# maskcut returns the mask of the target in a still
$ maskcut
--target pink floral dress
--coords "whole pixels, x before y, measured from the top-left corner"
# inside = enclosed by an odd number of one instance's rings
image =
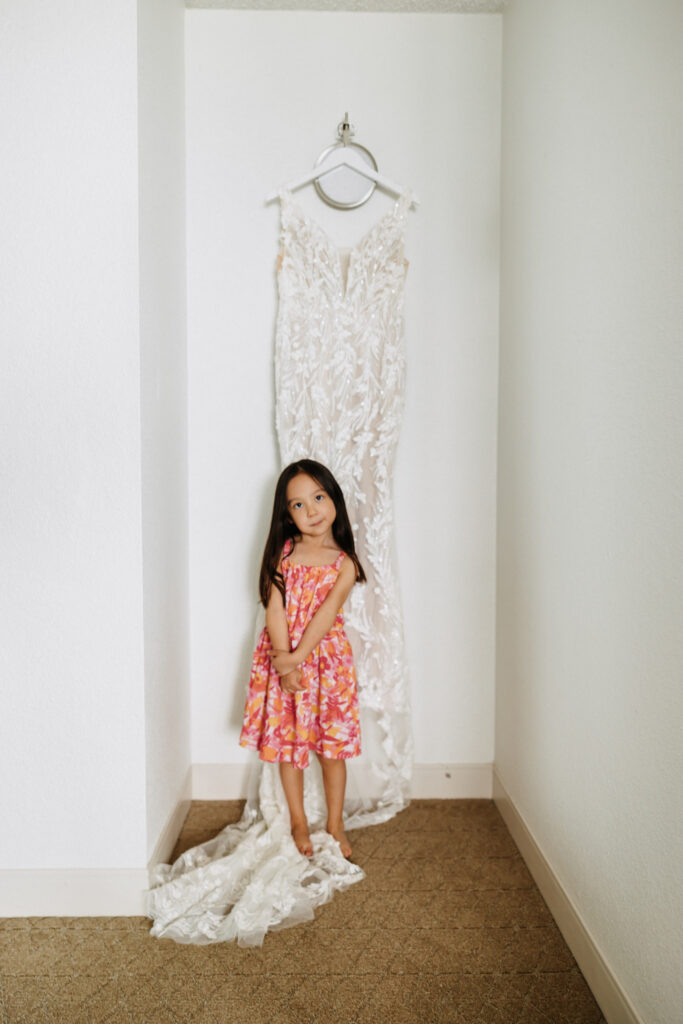
[[[305,689],[295,694],[287,694],[281,688],[278,674],[269,660],[271,646],[267,629],[262,630],[253,659],[240,745],[258,750],[261,760],[273,762],[287,761],[300,768],[308,767],[310,751],[331,759],[350,758],[361,753],[357,684],[351,646],[344,630],[343,609],[340,609],[332,628],[301,665]],[[340,554],[333,564],[321,566],[294,565],[289,559],[294,544],[288,543],[281,565],[286,593],[286,609],[291,647],[296,648],[307,626],[337,580],[344,553]]]

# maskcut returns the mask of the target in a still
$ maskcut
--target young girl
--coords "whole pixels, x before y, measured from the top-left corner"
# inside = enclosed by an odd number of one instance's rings
[[[303,769],[308,766],[310,750],[320,758],[327,805],[327,831],[337,840],[344,856],[349,857],[352,851],[342,821],[346,776],[345,759],[361,754],[357,684],[351,649],[344,627],[342,606],[355,583],[367,580],[355,550],[353,535],[341,489],[330,471],[319,463],[305,458],[284,468],[276,487],[271,523],[262,561],[259,586],[261,600],[266,609],[266,626],[259,639],[253,660],[240,744],[258,751],[262,761],[279,762],[281,778],[290,813],[292,836],[299,851],[309,857],[313,851],[303,804]]]

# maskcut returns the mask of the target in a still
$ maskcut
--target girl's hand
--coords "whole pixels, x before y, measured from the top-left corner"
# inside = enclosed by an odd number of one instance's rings
[[[280,675],[284,676],[288,674],[298,667],[298,660],[296,654],[293,652],[278,650],[271,650],[270,657],[273,666]]]
[[[303,682],[303,674],[297,667],[287,674],[280,676],[280,686],[285,693],[294,694],[305,689],[305,685]]]

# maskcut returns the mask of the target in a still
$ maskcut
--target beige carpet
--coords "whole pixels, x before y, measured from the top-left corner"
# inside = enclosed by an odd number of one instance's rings
[[[41,918],[0,920],[0,1021],[9,1024],[341,1024],[605,1024],[600,1011],[493,803],[484,799],[456,801],[417,801],[391,822],[351,833],[355,860],[365,868],[368,877],[319,910],[311,923],[267,935],[261,949],[241,949],[232,943],[197,948],[149,938],[149,922],[143,918]],[[174,854],[208,838],[241,814],[238,802],[198,802],[193,804]]]

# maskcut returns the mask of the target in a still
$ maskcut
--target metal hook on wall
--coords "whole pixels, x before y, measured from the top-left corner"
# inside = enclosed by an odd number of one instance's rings
[[[348,210],[360,207],[370,199],[376,188],[376,182],[372,181],[348,166],[341,166],[321,177],[314,180],[314,186],[319,197],[327,204],[338,209]],[[320,169],[332,153],[343,147],[353,152],[357,158],[377,172],[378,166],[371,152],[365,147],[351,140],[355,133],[355,126],[350,123],[348,110],[337,127],[338,142],[328,147],[319,155],[315,166]]]

